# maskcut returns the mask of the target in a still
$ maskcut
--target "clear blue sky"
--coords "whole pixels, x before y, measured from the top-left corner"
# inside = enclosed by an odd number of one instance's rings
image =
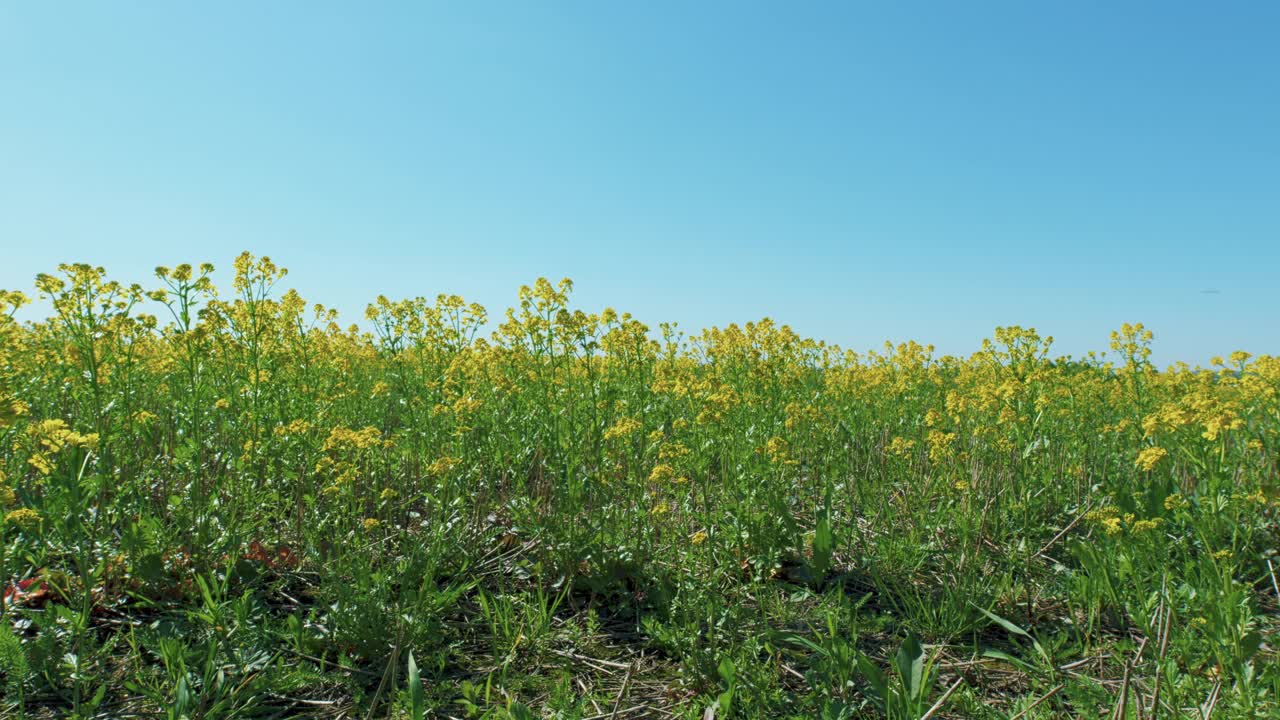
[[[859,349],[903,338],[934,342],[942,352],[968,353],[998,324],[1028,324],[1056,336],[1062,353],[1106,348],[1109,329],[1139,320],[1156,330],[1157,359],[1198,361],[1239,348],[1280,354],[1280,2],[1107,2],[581,2],[368,3],[258,2],[0,3],[0,287],[29,288],[34,275],[66,260],[103,264],[121,280],[146,281],[156,264],[209,260],[225,270],[241,248],[269,255],[290,268],[293,287],[355,319],[370,298],[456,292],[498,310],[513,302],[517,286],[541,275],[574,277],[581,307],[629,310],[647,321],[677,320],[687,329],[771,316],[807,334]]]

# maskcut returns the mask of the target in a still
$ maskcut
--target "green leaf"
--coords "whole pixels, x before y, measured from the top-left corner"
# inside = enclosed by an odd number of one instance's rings
[[[913,698],[918,697],[922,690],[924,651],[919,639],[913,634],[909,634],[900,647],[896,656],[897,670],[907,691],[907,695]]]
[[[1026,672],[1035,672],[1035,668],[1024,661],[1014,656],[999,650],[991,649],[987,649],[982,652],[982,656],[1005,661]]]
[[[1025,630],[1008,620],[978,605],[971,603],[979,610],[991,620],[1010,632],[1024,637],[1031,638],[1031,635]]]
[[[824,648],[806,637],[795,633],[773,633],[770,638],[771,642],[775,643],[782,646],[791,645],[798,645],[820,655],[827,655],[828,651]]]
[[[718,672],[728,685],[734,685],[736,674],[736,668],[732,660],[726,657],[720,663],[718,667]]]
[[[994,622],[1000,625],[1011,633],[1028,638],[1031,642],[1034,649],[1044,663],[1047,668],[1052,669],[1052,663],[1047,653],[1037,639],[1025,630],[1006,619],[990,611],[975,605],[980,611]]]
[[[868,684],[870,693],[875,701],[883,708],[889,695],[887,678],[881,670],[863,654],[859,654],[857,661],[858,670]]]
[[[425,708],[423,687],[418,667],[412,651],[410,651],[408,657],[407,673],[411,702],[411,719],[416,720],[423,720],[425,716]]]

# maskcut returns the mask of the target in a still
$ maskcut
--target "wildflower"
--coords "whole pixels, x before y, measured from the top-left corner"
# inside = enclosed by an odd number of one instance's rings
[[[894,437],[887,448],[887,452],[893,456],[905,458],[911,453],[916,444],[914,440],[898,437]]]
[[[650,482],[662,482],[672,480],[676,475],[674,468],[668,464],[663,463],[654,466],[648,478]]]
[[[376,428],[369,426],[359,430],[354,430],[340,426],[332,428],[329,435],[323,443],[323,450],[328,451],[338,449],[347,449],[366,450],[380,444],[382,440],[381,432]]]
[[[428,472],[432,475],[437,476],[442,476],[446,474],[461,463],[462,459],[449,456],[442,456],[434,461],[428,468]]]
[[[658,453],[659,459],[664,460],[671,460],[686,456],[691,452],[687,446],[682,443],[674,442],[660,447]]]
[[[305,435],[313,428],[312,424],[302,419],[296,419],[285,425],[279,425],[273,428],[273,434],[278,437],[286,437]]]
[[[796,465],[800,463],[793,459],[791,455],[789,443],[783,438],[775,436],[769,439],[764,447],[764,451],[772,464],[779,465]]]
[[[1164,506],[1167,511],[1175,511],[1189,507],[1189,503],[1181,494],[1175,493],[1166,497],[1164,501]]]
[[[1088,512],[1085,516],[1086,520],[1096,523],[1100,526],[1107,535],[1116,535],[1122,532],[1123,528],[1118,509],[1112,506],[1105,506]]]
[[[637,431],[642,427],[639,421],[629,417],[624,417],[619,419],[616,423],[604,432],[604,440],[609,441],[625,438]]]
[[[968,482],[963,480],[958,480],[953,483],[954,490],[963,492],[968,490],[970,486]]]
[[[11,507],[17,503],[17,498],[16,493],[12,487],[4,484],[0,484],[0,502],[0,507]],[[0,483],[2,483],[4,479],[0,478]]]
[[[1246,495],[1242,498],[1245,502],[1250,502],[1265,506],[1269,502],[1264,492],[1260,489],[1253,493]]]
[[[54,466],[46,455],[42,453],[35,453],[26,461],[42,475],[48,475],[53,472]]]
[[[41,517],[36,510],[29,508],[19,508],[6,514],[4,519],[6,524],[11,524],[22,530],[29,530],[34,527],[38,526],[41,521]]]
[[[936,462],[945,460],[951,457],[954,453],[952,445],[957,436],[956,433],[946,433],[939,430],[930,430],[927,438],[929,446],[928,454],[930,459]]]
[[[1223,549],[1213,553],[1212,557],[1216,560],[1227,560],[1232,558],[1234,554],[1231,550],[1227,549]]]
[[[1168,452],[1164,448],[1153,446],[1144,449],[1140,451],[1134,465],[1144,471],[1151,472],[1161,460],[1168,456]]]
[[[368,517],[363,519],[362,523],[365,530],[370,531],[377,529],[381,524],[377,518]]]
[[[391,488],[385,488],[380,494],[380,500],[387,501],[395,499],[399,494],[397,491]]]
[[[29,411],[29,407],[25,402],[10,398],[6,398],[0,393],[0,428],[4,428],[9,426],[20,417],[25,416]]]
[[[453,404],[452,408],[456,415],[465,415],[473,413],[481,407],[483,403],[478,399],[472,396],[467,396],[457,399]]]
[[[70,429],[64,421],[60,419],[43,420],[28,428],[28,434],[38,440],[39,444],[52,452],[58,452],[67,447],[80,447],[90,450],[96,449],[99,441],[98,433],[81,434]]]
[[[1163,518],[1156,518],[1139,520],[1131,524],[1131,529],[1135,534],[1139,534],[1157,529],[1162,524]]]
[[[694,532],[690,537],[690,542],[694,545],[702,545],[708,538],[708,533],[702,530]]]
[[[225,398],[221,398],[214,402],[214,408],[218,410],[225,410],[230,408],[230,402]]]

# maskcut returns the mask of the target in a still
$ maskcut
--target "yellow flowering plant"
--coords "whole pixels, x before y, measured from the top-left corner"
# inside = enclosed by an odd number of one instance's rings
[[[1275,714],[1271,598],[1280,440],[1280,358],[1233,351],[1209,368],[1153,365],[1154,332],[1138,323],[1116,329],[1107,352],[1056,358],[1052,338],[1031,327],[1001,326],[969,356],[945,355],[909,339],[858,352],[807,337],[771,318],[689,332],[672,323],[648,325],[621,310],[576,308],[572,281],[539,279],[516,291],[512,308],[495,314],[452,293],[406,299],[377,296],[356,325],[283,285],[290,276],[269,257],[235,258],[229,296],[220,296],[211,264],[156,267],[153,291],[114,281],[95,265],[67,265],[35,282],[50,316],[23,324],[13,319],[25,295],[0,291],[0,510],[5,529],[0,581],[65,576],[77,674],[44,668],[86,694],[90,678],[135,671],[134,686],[152,689],[202,647],[226,682],[188,675],[191,694],[232,687],[245,705],[315,688],[369,700],[368,677],[393,677],[407,647],[440,689],[441,714],[460,696],[485,713],[483,691],[453,679],[479,676],[526,700],[593,692],[588,671],[573,694],[555,686],[550,668],[598,666],[692,702],[709,688],[735,687],[734,711],[808,717],[866,705],[885,636],[924,637],[920,652],[1004,653],[1020,675],[1014,684],[976,675],[953,691],[967,714],[1018,713],[1062,683],[1042,711],[1066,715],[1093,712],[1124,676],[1145,692],[1161,679],[1160,707],[1198,707],[1216,686],[1223,718]],[[9,607],[30,621],[20,643],[64,643],[33,608]],[[122,707],[158,712],[161,690],[143,698],[113,687]],[[109,651],[142,640],[159,649],[115,666]],[[281,656],[302,667],[287,684],[276,670],[251,658]],[[626,630],[582,634],[590,616]],[[1060,669],[1086,655],[1095,679]],[[655,651],[633,665],[632,639]],[[1125,648],[1137,636],[1164,657]],[[909,682],[916,655],[901,660]],[[585,705],[565,714],[601,714]]]

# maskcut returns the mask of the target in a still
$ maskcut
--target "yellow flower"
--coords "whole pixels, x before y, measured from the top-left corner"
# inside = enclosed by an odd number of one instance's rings
[[[363,526],[366,531],[371,531],[377,529],[381,524],[377,518],[373,518],[364,518],[362,522]]]
[[[442,456],[433,462],[428,468],[428,472],[435,476],[442,476],[446,474],[461,463],[461,459],[448,456]]]
[[[707,532],[700,530],[690,535],[690,542],[694,545],[702,545],[708,538]]]
[[[225,410],[230,408],[230,401],[224,398],[219,398],[214,404],[214,408],[218,410]]]
[[[610,441],[628,437],[642,427],[639,421],[629,417],[624,417],[619,419],[616,423],[605,431],[604,438],[606,441]]]
[[[1164,501],[1164,506],[1167,511],[1174,511],[1189,507],[1189,503],[1181,494],[1175,493],[1166,497]]]
[[[1260,489],[1243,497],[1244,502],[1252,502],[1264,506],[1268,503],[1268,499],[1263,491]]]
[[[278,437],[285,437],[305,435],[313,428],[312,424],[302,419],[296,419],[285,425],[278,425],[273,430],[273,434]]]
[[[48,475],[53,472],[54,466],[46,455],[42,453],[35,453],[26,461],[42,475]]]
[[[324,451],[343,449],[351,449],[364,450],[372,448],[381,444],[382,440],[381,432],[375,427],[368,426],[359,430],[354,430],[339,426],[331,429],[330,433],[323,444]]]
[[[1118,509],[1112,506],[1105,506],[1088,512],[1085,517],[1089,521],[1097,523],[1104,531],[1108,535],[1115,535],[1121,533],[1123,528]]]
[[[1157,529],[1162,523],[1162,518],[1158,518],[1140,520],[1133,522],[1131,528],[1134,533],[1137,534]]]
[[[15,490],[7,485],[0,484],[0,507],[11,507],[17,503],[17,498]]]
[[[666,444],[659,447],[658,455],[660,460],[671,460],[686,456],[692,452],[683,443],[675,442],[674,443]]]
[[[916,444],[915,440],[898,437],[894,437],[887,448],[887,452],[893,456],[905,458],[910,454]]]
[[[952,445],[957,437],[956,433],[946,433],[936,429],[929,431],[927,440],[929,445],[928,455],[931,460],[936,461],[943,461],[953,456],[954,452]]]
[[[58,452],[67,447],[80,447],[90,450],[96,449],[100,438],[97,433],[82,434],[71,430],[63,420],[59,419],[43,420],[27,429],[28,434],[37,440],[43,446],[52,452]]]
[[[1161,460],[1168,456],[1168,452],[1164,448],[1153,446],[1144,449],[1140,451],[1134,465],[1144,471],[1151,471],[1158,465]]]
[[[19,508],[8,513],[5,517],[5,523],[14,525],[23,530],[29,530],[40,523],[41,517],[38,512],[30,508]]]
[[[797,465],[800,463],[791,457],[790,447],[786,440],[776,436],[769,439],[764,447],[764,451],[772,464],[779,465]]]
[[[668,464],[659,464],[654,466],[648,478],[650,482],[662,482],[671,480],[676,476],[674,468]]]

